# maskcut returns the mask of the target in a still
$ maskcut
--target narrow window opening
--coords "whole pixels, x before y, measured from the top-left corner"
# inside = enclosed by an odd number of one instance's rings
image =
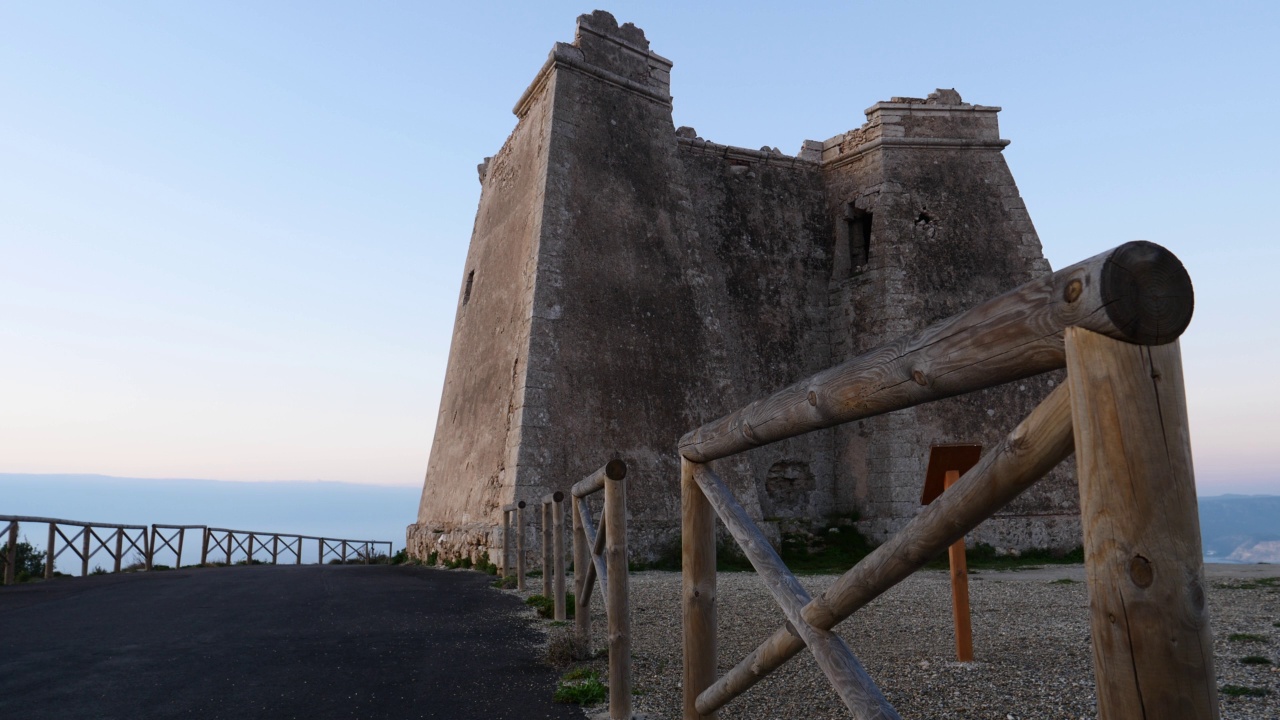
[[[871,234],[873,217],[871,213],[851,208],[851,212],[846,218],[847,230],[846,235],[848,243],[851,271],[856,272],[864,268],[868,263],[870,258]]]
[[[463,306],[467,305],[471,296],[475,271],[471,270],[468,274],[465,285],[463,301]]]

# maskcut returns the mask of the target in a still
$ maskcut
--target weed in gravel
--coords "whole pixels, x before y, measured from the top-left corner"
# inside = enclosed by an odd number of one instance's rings
[[[1264,688],[1257,688],[1245,686],[1233,685],[1226,685],[1221,688],[1221,694],[1233,697],[1263,697],[1269,695],[1270,691]]]
[[[1065,585],[1074,584],[1078,584],[1078,581],[1068,578],[1062,578],[1050,582],[1049,584],[1060,584]]]
[[[608,695],[606,686],[601,683],[597,672],[588,668],[578,668],[567,673],[562,677],[553,697],[555,702],[585,705],[595,705],[604,702]]]
[[[1253,633],[1233,633],[1228,636],[1227,640],[1234,642],[1265,642],[1269,639],[1264,635]]]
[[[1257,655],[1251,655],[1240,658],[1239,662],[1248,665],[1271,665],[1272,663],[1270,659],[1266,657]]]
[[[514,589],[518,587],[518,578],[513,575],[509,575],[498,579],[493,582],[493,587],[500,589]]]
[[[537,594],[527,598],[525,602],[536,609],[541,617],[549,619],[554,618],[554,600],[543,595]],[[571,593],[566,593],[566,617],[571,618],[575,617],[575,596]]]
[[[1218,589],[1229,589],[1246,590],[1263,589],[1280,588],[1280,577],[1267,577],[1263,578],[1257,578],[1217,583],[1213,586]]]

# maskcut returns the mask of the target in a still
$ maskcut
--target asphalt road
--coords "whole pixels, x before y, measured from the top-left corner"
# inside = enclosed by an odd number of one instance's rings
[[[539,631],[522,616],[518,598],[488,588],[489,576],[471,572],[399,566],[254,566],[95,576],[0,588],[0,717],[6,720],[188,718],[435,718],[451,720],[510,718],[583,718],[579,708],[551,702],[557,673],[539,661]]]

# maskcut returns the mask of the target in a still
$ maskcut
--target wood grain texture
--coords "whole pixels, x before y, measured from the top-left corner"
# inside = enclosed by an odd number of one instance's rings
[[[700,712],[696,704],[699,694],[716,682],[717,656],[715,512],[699,487],[694,475],[697,464],[681,457],[682,537],[682,570],[683,720],[697,720],[715,717],[715,710]]]
[[[575,620],[575,656],[582,659],[589,655],[591,646],[590,598],[588,575],[589,568],[594,569],[588,546],[588,541],[579,505],[583,501],[571,495],[570,501],[572,516],[574,568]]]
[[[554,619],[558,621],[565,621],[567,617],[566,600],[565,572],[564,525],[564,516],[563,493],[556,492],[551,503],[553,546],[553,565],[554,581],[553,585],[554,597]]]
[[[545,499],[541,504],[541,526],[542,594],[545,598],[552,599],[554,592],[552,586],[553,575],[552,566],[552,550],[553,540],[552,535],[550,501]]]
[[[525,530],[524,511],[526,505],[524,501],[518,501],[516,509],[516,563],[517,589],[522,592],[526,590],[525,554]]]
[[[511,516],[514,506],[505,506],[502,511],[503,533],[502,566],[502,574],[504,578],[510,576],[512,571],[511,564],[511,554],[512,550],[511,533]]]
[[[595,528],[591,510],[584,499],[577,499],[585,532],[588,543],[588,548],[592,563],[588,566],[584,581],[585,585],[583,593],[589,598],[592,592],[592,586],[597,579],[602,587],[607,585],[607,560],[604,554],[604,544],[606,537],[605,529],[607,524],[604,517],[599,528]]]
[[[54,570],[55,545],[56,535],[56,524],[50,523],[48,527],[48,535],[46,549],[46,559],[44,571],[44,576],[45,580],[52,579]]]
[[[1199,720],[1219,717],[1208,610],[1205,601],[1202,554],[1179,345],[1149,347],[1127,344],[1077,327],[1065,334],[1077,458],[1099,716],[1105,720],[1178,717]]]
[[[1128,342],[1172,342],[1189,324],[1194,301],[1190,280],[1176,256],[1152,242],[1129,243],[1022,286],[967,311],[815,375],[686,434],[679,442],[681,455],[696,462],[706,462],[803,433],[987,388],[1064,367],[1063,329],[1076,325]]]
[[[703,493],[757,572],[804,644],[811,650],[817,663],[854,717],[864,720],[901,720],[899,716],[886,699],[841,637],[829,630],[811,627],[801,616],[803,607],[811,600],[811,596],[785,565],[780,557],[721,479],[707,465],[697,465],[694,471],[694,477]]]
[[[805,606],[802,617],[813,627],[829,629],[927,563],[953,543],[1022,493],[1072,452],[1070,392],[1064,384],[1056,388],[1032,413],[946,492],[920,512],[906,526],[842,576],[828,590]],[[703,714],[722,707],[803,649],[803,641],[783,626],[716,682],[707,688],[696,701]]]
[[[612,720],[631,720],[632,700],[631,621],[629,610],[629,581],[627,548],[626,497],[626,479],[609,479],[605,484],[604,516],[603,520],[606,543],[605,553],[608,566],[612,568],[607,579],[606,601],[609,636],[609,715]]]
[[[973,662],[973,649],[967,564],[964,538],[962,537],[948,547],[949,568],[954,628],[957,651],[957,660],[961,662]],[[944,492],[958,481],[960,474],[955,470],[948,470],[944,479]]]

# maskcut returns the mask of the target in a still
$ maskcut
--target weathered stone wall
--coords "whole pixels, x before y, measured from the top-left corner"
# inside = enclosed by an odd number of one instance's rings
[[[600,11],[580,18],[574,44],[558,43],[515,109],[520,121],[501,152],[481,167],[483,191],[463,284],[445,391],[417,523],[409,528],[411,553],[500,557],[500,505],[566,489],[615,455],[628,460],[630,542],[634,556],[647,559],[676,547],[679,527],[678,439],[683,433],[795,381],[1048,272],[1036,235],[1002,156],[995,108],[967,105],[951,90],[923,100],[897,98],[869,109],[867,125],[823,143],[805,141],[798,156],[717,145],[671,123],[670,61],[652,52],[642,31]],[[777,443],[716,463],[742,503],[776,537],[778,524],[858,511],[868,532],[882,537],[916,513],[930,444],[941,442],[996,442],[1044,396],[1055,378],[1039,378]],[[975,533],[974,539],[1012,548],[1078,545],[1078,517],[1071,475],[1060,471],[1048,484]],[[526,545],[539,545],[530,526]]]

